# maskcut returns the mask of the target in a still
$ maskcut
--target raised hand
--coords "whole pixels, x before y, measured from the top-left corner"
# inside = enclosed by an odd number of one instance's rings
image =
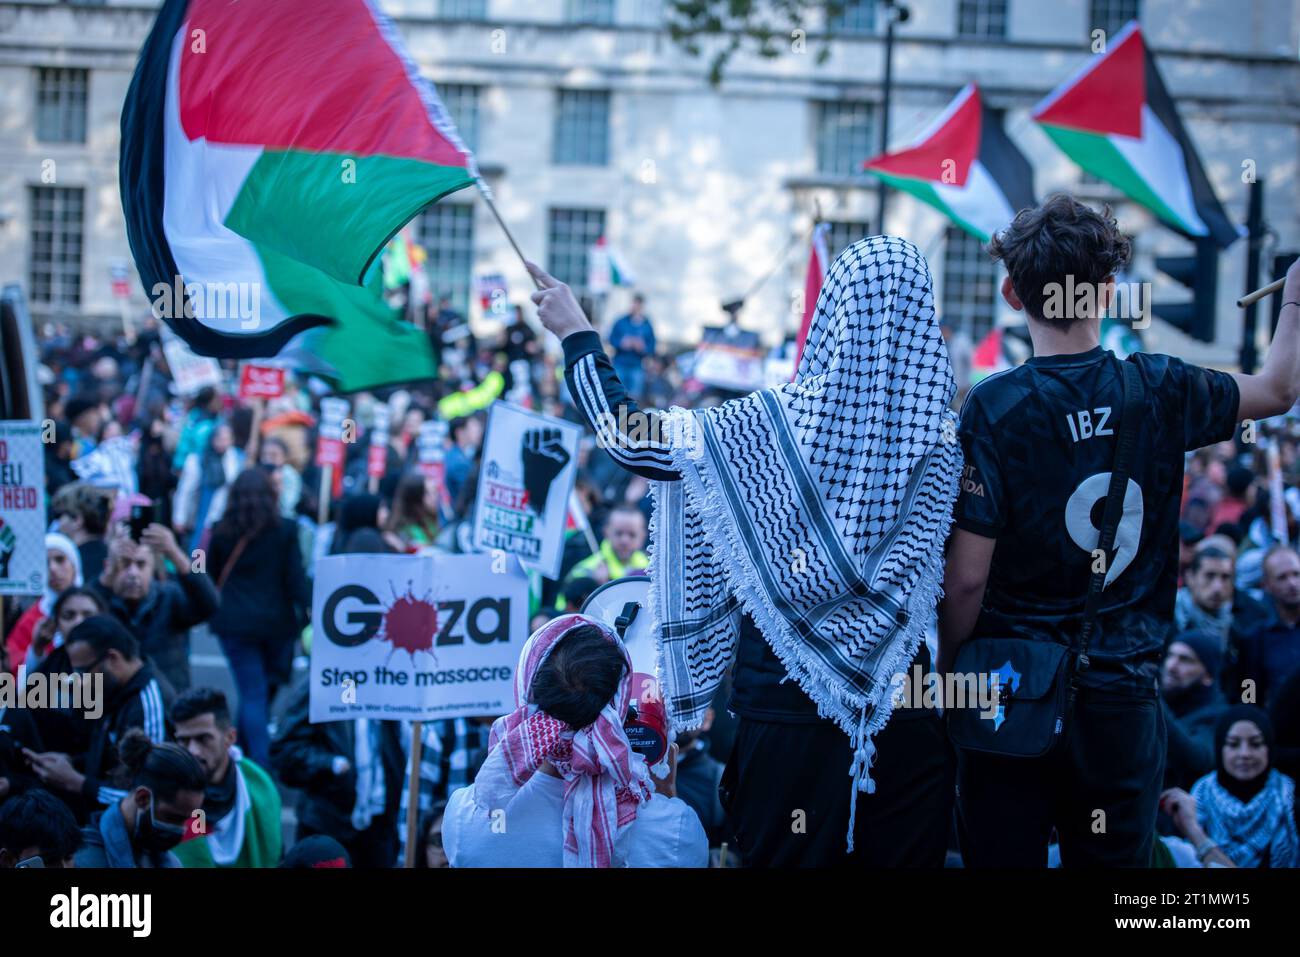
[[[569,287],[548,274],[538,264],[527,262],[527,268],[540,287],[531,297],[538,308],[538,316],[543,325],[561,340],[575,332],[591,330],[591,325]]]

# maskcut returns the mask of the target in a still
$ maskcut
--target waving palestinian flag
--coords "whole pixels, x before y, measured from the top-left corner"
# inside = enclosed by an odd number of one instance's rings
[[[1020,209],[1034,205],[1032,166],[1004,132],[997,117],[983,104],[977,87],[973,83],[963,89],[941,115],[910,147],[867,159],[862,167],[894,188],[907,192],[944,213],[958,226],[985,242],[1011,221]]]
[[[1113,186],[1154,213],[1164,223],[1187,237],[1212,237],[1222,248],[1231,244],[1239,235],[1214,193],[1193,144],[1166,89],[1136,20],[1113,39],[1108,50],[1087,63],[1078,74],[1061,85],[1037,106],[1032,115],[1050,137],[1079,166]]]
[[[425,206],[476,181],[477,172],[430,83],[420,77],[390,22],[371,0],[166,0],[142,51],[122,115],[121,187],[128,237],[145,291],[171,327],[198,353],[221,357],[273,356],[292,338],[312,326],[328,326],[307,340],[334,354],[319,356],[324,367],[350,365],[353,389],[433,372],[433,359],[422,333],[394,320],[382,297],[382,277],[375,261],[390,238]],[[367,349],[364,369],[353,350],[359,344]],[[386,357],[399,359],[403,369],[387,368]]]

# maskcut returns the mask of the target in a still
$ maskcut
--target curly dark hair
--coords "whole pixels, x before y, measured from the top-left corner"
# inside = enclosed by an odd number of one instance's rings
[[[214,535],[228,536],[236,540],[246,535],[251,538],[275,523],[279,516],[278,500],[268,475],[261,468],[248,468],[239,474],[230,487],[225,508],[221,518],[213,530]]]
[[[1047,307],[1048,299],[1060,296],[1060,290],[1095,288],[1126,266],[1131,256],[1131,242],[1120,230],[1108,206],[1097,212],[1067,194],[1055,194],[1038,207],[1022,210],[1011,223],[989,241],[988,250],[994,260],[1003,262],[1017,296],[1031,318],[1065,330],[1079,319],[1093,317],[1078,314],[1070,307],[1062,315]]]

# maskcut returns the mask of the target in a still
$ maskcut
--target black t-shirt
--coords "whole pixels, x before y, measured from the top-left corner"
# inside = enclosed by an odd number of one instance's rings
[[[954,519],[959,528],[997,540],[982,606],[972,637],[1021,637],[1070,644],[1078,632],[1125,399],[1121,370],[1112,354],[1097,347],[1085,353],[1031,358],[1022,366],[990,377],[972,388],[962,409],[960,432],[966,463]],[[1236,381],[1226,373],[1201,368],[1169,356],[1139,353],[1131,357],[1146,385],[1146,398],[1117,544],[1089,651],[1092,667],[1080,676],[1085,685],[1152,695],[1163,644],[1173,612],[1177,580],[1177,534],[1185,452],[1231,438],[1236,428],[1239,397]]]

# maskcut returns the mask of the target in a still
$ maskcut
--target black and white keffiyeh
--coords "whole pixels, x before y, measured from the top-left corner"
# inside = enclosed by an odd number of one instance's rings
[[[682,482],[654,482],[655,516],[651,526],[651,608],[658,628],[660,677],[675,728],[698,726],[733,656],[742,612],[749,615],[802,690],[851,737],[853,792],[875,790],[869,776],[873,737],[886,723],[892,710],[891,679],[911,661],[933,620],[941,590],[944,550],[962,465],[954,415],[947,409],[955,391],[948,354],[934,315],[929,265],[911,242],[879,235],[860,241],[840,254],[826,276],[794,382],[701,411],[669,410],[660,424]]]

